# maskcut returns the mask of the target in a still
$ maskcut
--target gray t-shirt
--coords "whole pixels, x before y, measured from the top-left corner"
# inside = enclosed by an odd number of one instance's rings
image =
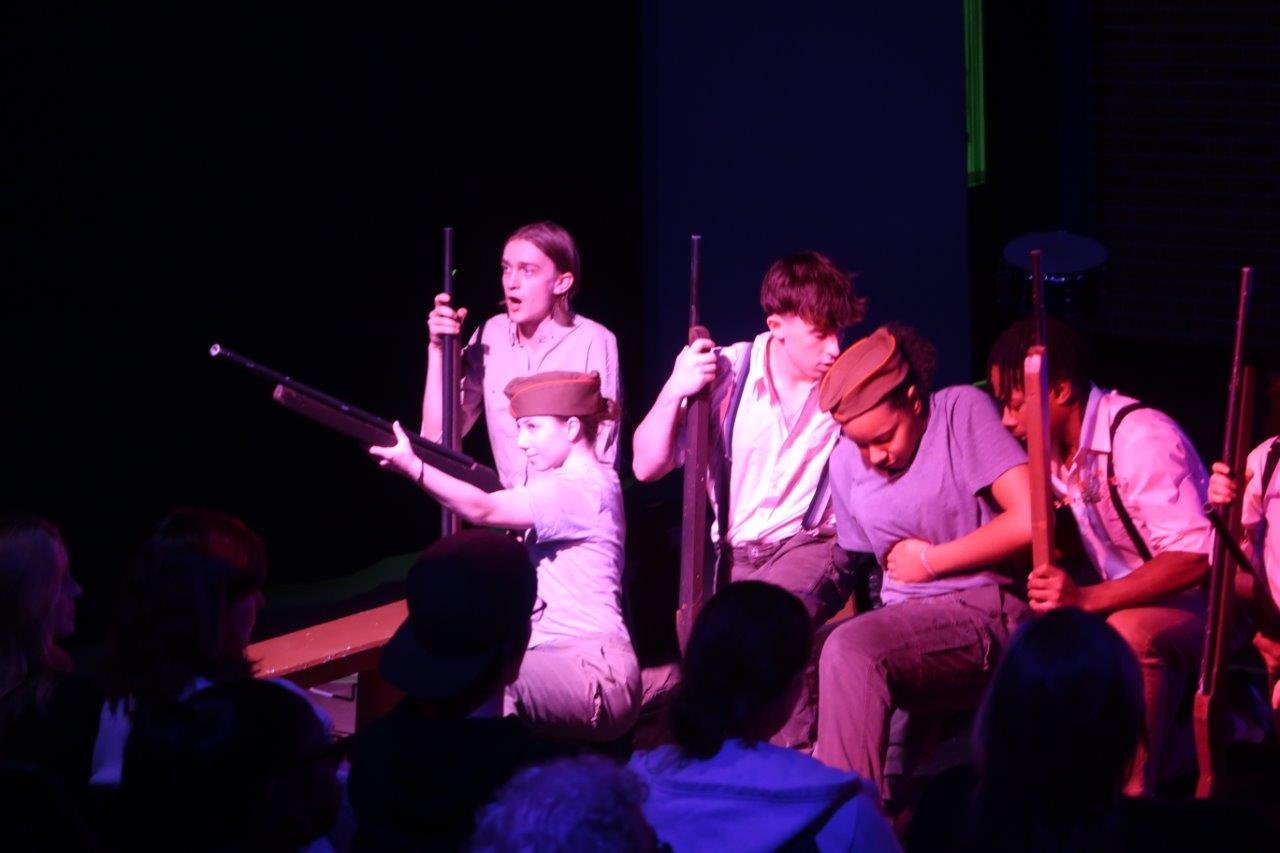
[[[1003,426],[994,403],[988,395],[970,386],[951,386],[932,394],[927,425],[914,459],[907,469],[891,478],[864,464],[856,444],[842,436],[830,459],[830,481],[836,514],[839,545],[847,550],[873,553],[883,567],[890,548],[902,539],[916,538],[935,544],[956,540],[986,523],[1000,511],[989,495],[982,494],[1006,471],[1027,461],[1025,451]],[[885,578],[881,596],[886,604],[908,599],[926,597],[986,584],[1007,583],[1008,578],[993,571],[977,571],[909,585]]]
[[[616,472],[605,464],[570,459],[560,468],[541,473],[526,486],[534,518],[533,535],[526,539],[527,548],[537,570],[538,596],[544,607],[533,619],[530,648],[558,639],[574,639],[587,636],[607,635],[629,640],[620,605],[625,525],[620,484]]]

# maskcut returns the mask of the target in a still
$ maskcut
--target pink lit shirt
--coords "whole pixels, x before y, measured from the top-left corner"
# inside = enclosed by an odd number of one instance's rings
[[[472,337],[462,356],[461,407],[464,433],[474,425],[483,407],[491,446],[500,480],[505,488],[523,485],[529,480],[525,453],[518,448],[515,419],[511,416],[504,388],[512,379],[547,371],[595,371],[600,374],[602,395],[621,404],[617,344],[614,334],[597,322],[575,314],[567,325],[550,322],[542,324],[534,341],[520,342],[516,327],[504,313],[490,318]],[[596,442],[597,458],[616,469],[619,421],[601,421]]]
[[[751,346],[750,363],[734,424],[730,473],[730,512],[728,539],[732,546],[748,542],[779,543],[799,532],[840,431],[833,418],[818,409],[816,380],[793,424],[788,424],[781,402],[766,365],[772,335],[767,331],[757,336]],[[737,373],[748,346],[743,342],[721,348],[717,376],[712,388],[712,413],[722,428],[732,396]],[[835,523],[829,497],[820,518],[823,527]],[[715,463],[708,477],[708,489],[714,506]]]
[[[625,526],[620,482],[614,469],[601,463],[571,458],[561,467],[543,473],[526,486],[534,522],[525,544],[537,568],[539,608],[533,619],[530,648],[558,640],[609,635],[630,642],[620,604]]]
[[[1192,443],[1170,417],[1152,408],[1135,409],[1125,417],[1117,431],[1113,447],[1109,429],[1117,412],[1135,400],[1092,386],[1082,422],[1080,446],[1069,465],[1054,463],[1053,476],[1055,492],[1070,506],[1078,526],[1084,549],[1105,582],[1125,577],[1144,563],[1113,505],[1107,480],[1107,459],[1113,454],[1117,491],[1140,536],[1153,556],[1167,552],[1210,553],[1213,531],[1203,511],[1207,492],[1208,475]]]
[[[1264,491],[1262,481],[1267,455],[1274,439],[1268,439],[1250,453],[1245,468],[1253,474],[1244,489],[1242,499],[1242,522],[1247,537],[1252,545],[1255,562],[1258,554],[1262,554],[1262,567],[1265,572],[1273,600],[1280,602],[1280,499],[1280,468],[1271,478]]]

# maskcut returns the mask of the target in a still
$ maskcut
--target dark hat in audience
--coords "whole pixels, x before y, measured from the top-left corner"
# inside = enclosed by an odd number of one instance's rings
[[[838,423],[842,425],[875,407],[907,377],[909,366],[893,334],[884,326],[856,342],[844,351],[822,378],[819,391],[819,406],[822,411],[830,412]]]
[[[504,390],[510,401],[510,411],[514,418],[543,415],[563,417],[591,417],[610,418],[614,416],[612,402],[602,397],[600,376],[596,371],[588,372],[553,371],[517,378],[508,383]]]
[[[381,673],[391,684],[413,696],[426,699],[447,699],[461,694],[526,641],[537,591],[536,571],[524,547],[511,538],[490,531],[468,530],[434,543],[417,560],[407,576],[408,617],[384,648],[380,664]]]

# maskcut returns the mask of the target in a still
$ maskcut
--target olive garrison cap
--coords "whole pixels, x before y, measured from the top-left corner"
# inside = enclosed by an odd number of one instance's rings
[[[609,418],[614,416],[611,402],[602,397],[600,376],[596,371],[588,372],[552,371],[517,378],[508,383],[504,391],[510,401],[510,413],[515,418],[543,415],[566,417],[572,416]]]
[[[909,372],[909,366],[893,334],[884,326],[856,342],[843,352],[821,380],[819,391],[819,405],[822,411],[830,412],[838,423],[842,425],[873,408],[905,380]]]

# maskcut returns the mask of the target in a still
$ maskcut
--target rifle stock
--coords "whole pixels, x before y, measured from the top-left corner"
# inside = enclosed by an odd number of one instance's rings
[[[1231,516],[1240,511],[1239,488],[1236,501],[1230,506],[1209,509],[1210,520],[1217,532],[1210,568],[1206,620],[1200,675],[1193,707],[1193,723],[1198,764],[1197,798],[1212,797],[1222,766],[1227,723],[1219,705],[1217,693],[1225,665],[1231,631],[1234,599],[1234,574],[1237,562],[1248,565],[1231,532],[1239,526],[1231,522]],[[1244,267],[1241,271],[1229,386],[1222,460],[1234,473],[1248,446],[1248,428],[1244,411],[1252,408],[1252,389],[1246,381],[1243,359],[1249,297],[1252,289],[1253,268]]]
[[[274,382],[273,399],[286,408],[343,435],[353,438],[365,446],[394,444],[395,438],[390,422],[341,401],[214,343],[210,350],[211,356],[225,359],[254,374]],[[415,455],[426,463],[456,478],[491,493],[502,489],[496,471],[481,465],[468,456],[410,433],[408,437]]]
[[[1047,359],[1044,345],[1031,348],[1024,362],[1024,395],[1029,417],[1027,426],[1029,474],[1031,494],[1032,556],[1033,571],[1043,569],[1054,564],[1054,519],[1051,477],[1051,439],[1048,416],[1048,394],[1049,384]]]
[[[1035,345],[1030,348],[1024,360],[1023,389],[1025,403],[1029,416],[1027,427],[1028,456],[1031,497],[1032,547],[1033,570],[1043,569],[1055,564],[1055,546],[1053,496],[1051,477],[1052,438],[1049,417],[1049,356],[1047,348],[1047,317],[1041,249],[1035,249],[1030,252],[1032,280],[1032,304],[1035,323]]]
[[[693,622],[705,602],[715,593],[715,567],[707,561],[707,472],[710,438],[710,386],[688,399],[685,420],[685,439],[686,455],[683,470],[681,552],[678,608],[676,616],[677,635],[682,649],[686,646]],[[699,319],[700,264],[700,235],[691,238],[689,343],[709,336]]]

